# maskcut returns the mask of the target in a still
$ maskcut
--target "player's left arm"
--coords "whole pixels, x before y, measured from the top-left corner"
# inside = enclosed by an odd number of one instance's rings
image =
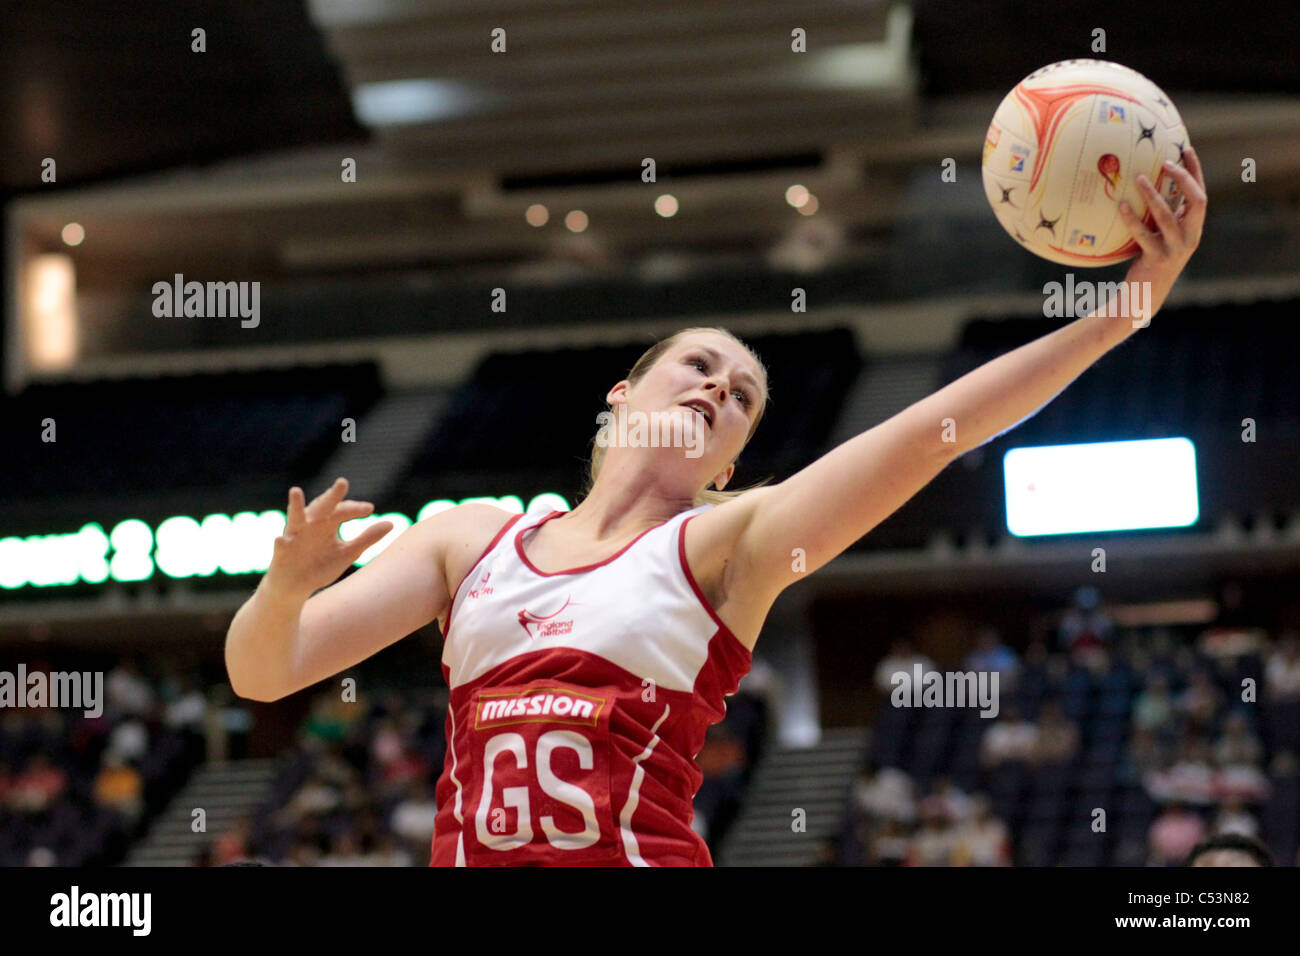
[[[1207,202],[1201,164],[1189,146],[1184,156],[1188,168],[1165,166],[1176,179],[1184,202],[1176,214],[1143,176],[1139,183],[1159,231],[1148,230],[1127,207],[1121,212],[1142,253],[1129,270],[1126,281],[1150,283],[1145,313],[1131,299],[1112,316],[1105,307],[983,365],[871,429],[847,441],[781,483],[740,497],[734,504],[744,505],[744,522],[736,535],[729,572],[760,592],[775,593],[835,558],[902,506],[956,458],[1006,432],[1036,413],[1103,355],[1147,323],[1163,302],[1200,240]]]

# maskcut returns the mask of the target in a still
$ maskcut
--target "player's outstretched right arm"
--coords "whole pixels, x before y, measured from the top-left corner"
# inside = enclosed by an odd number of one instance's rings
[[[371,514],[371,503],[344,500],[348,483],[342,478],[307,506],[300,488],[291,489],[285,532],[276,539],[272,562],[253,596],[239,609],[228,631],[225,654],[231,687],[239,697],[266,702],[278,700],[357,664],[441,615],[450,600],[444,576],[443,543],[455,522],[448,511],[412,526],[362,569],[329,587],[358,557],[392,529],[391,522],[377,522],[352,541],[342,542],[337,535],[342,522]]]

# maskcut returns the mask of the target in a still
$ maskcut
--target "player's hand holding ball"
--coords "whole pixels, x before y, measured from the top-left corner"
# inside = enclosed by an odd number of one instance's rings
[[[349,542],[338,538],[341,523],[370,515],[374,509],[373,503],[345,499],[349,484],[345,478],[338,478],[331,487],[306,506],[302,488],[295,487],[290,490],[286,525],[283,534],[275,539],[273,557],[265,579],[265,584],[282,596],[304,601],[316,591],[331,584],[368,549],[382,539],[394,527],[391,521],[378,521]]]
[[[1127,202],[1120,203],[1120,213],[1131,234],[1143,251],[1125,276],[1128,282],[1149,282],[1151,290],[1150,305],[1152,313],[1160,308],[1178,276],[1200,243],[1208,202],[1202,167],[1193,147],[1188,144],[1183,153],[1184,166],[1166,160],[1163,171],[1174,180],[1179,199],[1176,210],[1156,191],[1147,177],[1139,175],[1137,183],[1146,200],[1157,229],[1148,229]]]
[[[1179,111],[1165,92],[1139,72],[1112,61],[1077,59],[1050,64],[1026,76],[999,104],[986,134],[981,167],[986,196],[1001,226],[1027,251],[1053,262],[1075,267],[1098,268],[1116,264],[1137,255],[1126,280],[1149,283],[1149,313],[1159,310],[1176,279],[1200,241],[1207,201],[1202,169]]]

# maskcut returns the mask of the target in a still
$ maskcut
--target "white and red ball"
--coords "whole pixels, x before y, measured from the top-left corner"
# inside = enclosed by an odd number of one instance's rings
[[[1144,173],[1170,204],[1174,179],[1162,167],[1165,160],[1180,162],[1189,137],[1176,108],[1160,88],[1138,72],[1113,62],[1083,59],[1053,63],[1028,75],[1002,100],[989,127],[983,151],[982,172],[986,195],[1000,223],[1024,248],[1051,261],[1072,266],[1097,267],[1115,264],[1141,252],[1120,215],[1119,202],[1126,199],[1150,229],[1156,226],[1135,178]]]

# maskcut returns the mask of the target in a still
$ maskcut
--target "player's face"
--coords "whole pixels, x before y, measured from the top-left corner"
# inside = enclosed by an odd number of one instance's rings
[[[687,415],[696,414],[680,407],[685,403],[705,401],[709,407],[700,426],[706,452],[703,457],[710,462],[722,461],[724,465],[739,455],[764,401],[763,372],[742,346],[726,336],[708,333],[697,333],[680,339],[660,360],[640,384],[650,386],[646,399],[660,409],[680,409]]]

